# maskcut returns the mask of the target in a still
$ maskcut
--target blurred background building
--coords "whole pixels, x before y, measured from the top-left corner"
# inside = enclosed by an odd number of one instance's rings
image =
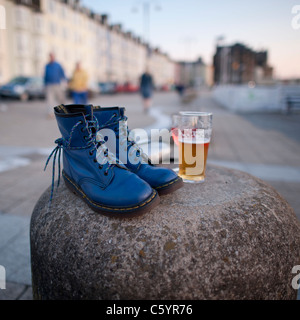
[[[168,85],[174,83],[176,63],[158,48],[153,48],[132,33],[124,30],[121,25],[110,25],[108,15],[100,15],[81,5],[80,0],[0,0],[0,4],[6,8],[7,22],[6,31],[0,30],[0,83],[3,83],[17,76],[42,76],[50,52],[55,53],[57,60],[63,64],[67,77],[71,76],[76,62],[80,61],[88,73],[91,84],[95,83],[113,81],[121,83],[130,83],[137,85],[140,76],[148,66],[153,76],[157,87]]]
[[[125,29],[121,24],[111,24],[108,15],[97,13],[83,5],[80,0],[0,0],[0,5],[6,8],[6,30],[0,30],[0,85],[4,84],[14,78],[19,76],[36,77],[42,77],[50,52],[54,53],[58,62],[62,64],[67,77],[70,78],[77,62],[81,62],[82,66],[89,75],[90,89],[99,88],[99,84],[118,84],[121,92],[126,87],[128,91],[137,91],[141,74],[147,69],[152,73],[157,89],[168,89],[174,84],[181,84],[187,87],[193,86],[197,88],[228,85],[270,86],[278,84],[279,80],[275,78],[273,68],[268,62],[269,55],[267,50],[257,51],[241,43],[229,44],[224,44],[222,37],[218,38],[215,53],[211,62],[206,63],[200,58],[194,61],[191,55],[189,61],[175,61],[159,48],[151,46],[146,35],[142,38]],[[286,79],[282,84],[299,85],[299,79]],[[148,0],[144,2],[146,9],[149,5]],[[145,23],[145,35],[149,28]],[[285,100],[287,94],[283,94],[281,100]]]
[[[217,46],[215,55],[214,56],[214,82],[217,84],[246,84],[250,82],[254,82],[257,84],[264,84],[273,83],[273,68],[268,65],[268,51],[263,51],[257,52],[240,43],[238,43],[228,46]]]
[[[186,86],[194,86],[198,88],[201,87],[211,87],[213,84],[213,67],[209,65],[205,64],[201,57],[197,61],[191,62],[182,61],[177,63],[176,70],[176,83],[181,83]]]

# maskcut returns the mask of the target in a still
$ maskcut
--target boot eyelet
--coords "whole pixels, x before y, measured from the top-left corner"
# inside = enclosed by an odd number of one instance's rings
[[[95,164],[96,163],[98,162],[96,158],[93,160]]]
[[[99,169],[102,170],[103,169],[103,165],[99,165]]]
[[[87,140],[88,137],[86,136],[84,136],[84,140]]]
[[[107,176],[108,176],[108,172],[105,172],[104,175]]]
[[[89,153],[91,157],[93,155],[93,151],[91,151]]]

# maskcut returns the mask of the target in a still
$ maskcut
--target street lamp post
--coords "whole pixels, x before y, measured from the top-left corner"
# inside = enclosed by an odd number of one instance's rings
[[[150,23],[151,5],[155,5],[156,0],[146,0],[144,1],[142,0],[137,3],[137,4],[133,9],[132,11],[135,13],[138,12],[138,8],[141,4],[143,8],[144,31],[144,41],[149,44],[150,44]],[[161,9],[160,5],[156,3],[155,8],[156,11],[161,11]]]
[[[150,3],[149,1],[145,1],[143,4],[144,16],[144,33],[145,41],[149,43],[150,41]]]

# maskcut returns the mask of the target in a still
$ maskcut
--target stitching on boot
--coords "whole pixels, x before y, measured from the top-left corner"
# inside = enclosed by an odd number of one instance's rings
[[[169,186],[169,185],[173,184],[182,178],[179,177],[177,178],[171,182],[167,184],[157,187],[154,189],[158,189]]]

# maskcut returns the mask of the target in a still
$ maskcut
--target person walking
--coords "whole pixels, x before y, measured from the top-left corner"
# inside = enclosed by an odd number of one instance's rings
[[[48,118],[53,118],[53,108],[55,105],[64,103],[65,97],[64,89],[62,83],[64,81],[66,81],[65,73],[62,67],[59,63],[55,61],[55,56],[52,52],[49,55],[49,63],[45,66],[44,81],[46,93],[47,113]]]
[[[87,73],[83,68],[82,70],[81,64],[79,61],[76,65],[70,84],[70,88],[72,91],[72,95],[74,103],[75,104],[82,104],[86,105],[88,102],[88,77]]]
[[[143,100],[144,112],[147,113],[149,112],[151,106],[153,93],[154,87],[153,79],[148,69],[145,71],[146,72],[142,74],[140,82],[140,92],[142,96]]]

